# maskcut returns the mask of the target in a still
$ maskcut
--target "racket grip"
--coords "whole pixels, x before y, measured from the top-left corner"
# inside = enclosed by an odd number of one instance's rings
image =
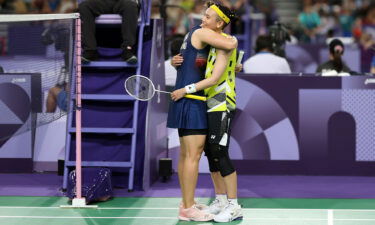
[[[239,53],[237,61],[237,65],[241,63],[244,53],[244,51],[242,50],[240,51],[239,52]]]
[[[197,100],[206,101],[206,97],[202,96],[194,95],[187,94],[189,95],[185,95],[186,98],[196,99]]]

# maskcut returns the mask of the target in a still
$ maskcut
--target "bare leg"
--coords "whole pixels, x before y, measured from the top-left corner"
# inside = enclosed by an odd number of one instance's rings
[[[228,175],[223,178],[227,192],[228,199],[237,199],[237,174],[238,173],[234,172],[229,175]]]
[[[183,177],[183,172],[184,164],[186,157],[186,149],[185,144],[182,138],[180,138],[180,151],[178,165],[178,175],[180,187],[182,193],[182,197],[184,192]]]
[[[226,190],[226,185],[223,178],[220,173],[221,172],[211,172],[211,177],[213,182],[216,195],[225,195],[227,193]]]
[[[195,203],[194,198],[195,190],[197,182],[198,174],[199,161],[202,153],[206,137],[206,135],[190,135],[182,137],[184,143],[186,147],[186,156],[183,169],[183,202],[185,208],[189,208]]]
[[[217,194],[227,194],[228,198],[229,199],[233,199],[237,198],[237,176],[236,172],[234,172],[231,174],[224,177],[223,178],[219,172],[212,172],[211,175],[212,180],[214,184],[215,192]]]
[[[57,87],[52,87],[49,91],[48,93],[46,107],[46,111],[50,113],[51,112],[55,112],[57,104],[57,96],[58,94],[61,90],[61,88]]]

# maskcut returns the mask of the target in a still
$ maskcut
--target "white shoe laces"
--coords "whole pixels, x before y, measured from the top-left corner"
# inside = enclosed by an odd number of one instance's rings
[[[223,210],[227,210],[229,208],[233,206],[234,208],[235,204],[233,202],[229,201],[228,202],[228,203],[224,208]]]
[[[219,199],[214,199],[214,200],[210,205],[210,207],[216,206],[220,206],[220,202]]]

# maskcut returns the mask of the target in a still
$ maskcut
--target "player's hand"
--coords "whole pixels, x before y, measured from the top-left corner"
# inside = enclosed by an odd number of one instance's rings
[[[180,66],[183,62],[183,56],[182,58],[181,54],[179,54],[174,56],[173,56],[171,61],[171,65],[174,67],[176,67]]]
[[[243,65],[241,64],[237,64],[235,68],[235,72],[241,72],[243,68]]]
[[[186,95],[186,91],[185,88],[181,88],[177,90],[176,90],[171,93],[171,98],[173,101],[177,101],[182,98]]]

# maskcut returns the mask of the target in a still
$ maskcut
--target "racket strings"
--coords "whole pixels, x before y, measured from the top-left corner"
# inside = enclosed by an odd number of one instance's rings
[[[125,87],[128,94],[137,99],[145,101],[151,99],[153,96],[155,92],[154,87],[152,83],[148,78],[141,76],[132,76],[127,79],[125,83]]]

